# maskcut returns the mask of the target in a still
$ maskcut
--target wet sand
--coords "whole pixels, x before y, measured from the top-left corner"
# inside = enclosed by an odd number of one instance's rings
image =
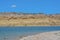
[[[60,31],[53,31],[51,32],[47,32],[41,33],[34,35],[29,36],[21,38],[20,40],[60,40]]]

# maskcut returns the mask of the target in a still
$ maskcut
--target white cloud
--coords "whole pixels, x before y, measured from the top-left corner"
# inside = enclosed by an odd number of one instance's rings
[[[10,6],[14,8],[17,6],[14,4],[12,5]]]

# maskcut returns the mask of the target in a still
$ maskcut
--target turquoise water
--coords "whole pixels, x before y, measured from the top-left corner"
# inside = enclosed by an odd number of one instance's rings
[[[0,40],[19,40],[21,36],[25,36],[35,34],[43,32],[52,31],[59,31],[60,30],[60,26],[55,27],[57,26],[47,27],[49,26],[45,27],[47,26],[41,27],[43,26],[40,27],[37,26],[33,27],[0,27]]]

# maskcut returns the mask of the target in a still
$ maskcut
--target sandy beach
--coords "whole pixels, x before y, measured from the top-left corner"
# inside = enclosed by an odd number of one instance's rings
[[[34,35],[29,36],[21,38],[20,40],[60,40],[60,31],[54,31],[50,32],[45,32]]]
[[[10,13],[1,13],[0,16],[0,26],[60,26],[60,14],[47,15],[43,14],[22,14]]]

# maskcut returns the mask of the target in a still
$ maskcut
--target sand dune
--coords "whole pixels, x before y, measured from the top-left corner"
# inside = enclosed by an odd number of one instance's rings
[[[51,32],[47,32],[41,33],[34,35],[21,38],[20,40],[60,40],[60,31],[55,31]]]

